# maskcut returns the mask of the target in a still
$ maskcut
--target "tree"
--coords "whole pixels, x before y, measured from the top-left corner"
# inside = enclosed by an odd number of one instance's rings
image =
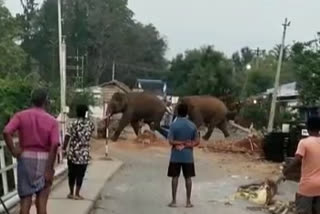
[[[25,63],[25,54],[23,50],[15,43],[19,40],[20,29],[18,24],[16,20],[11,15],[8,9],[0,2],[0,59],[0,77],[2,77],[9,73],[14,73],[21,72],[22,68]]]
[[[33,64],[34,60],[32,58],[32,47],[33,45],[32,40],[35,33],[36,32],[35,25],[38,9],[38,4],[34,1],[36,0],[20,0],[21,5],[23,9],[23,13],[22,14],[18,14],[16,15],[16,19],[21,27],[21,46],[27,54],[26,59],[27,61],[25,65],[24,69],[26,73],[34,71]]]
[[[121,63],[137,65],[141,67],[149,67],[157,69],[165,69],[165,61],[164,56],[166,48],[166,43],[159,33],[153,25],[144,25],[133,20],[133,12],[127,8],[127,0],[111,0],[107,2],[103,1],[94,1],[93,5],[89,6],[88,24],[89,30],[89,57],[92,71],[90,71],[91,77],[94,71],[94,84],[111,79],[111,69],[113,61]],[[130,74],[135,77],[135,71]],[[121,73],[117,77],[121,79]]]
[[[276,45],[271,51],[270,49],[270,55],[274,56],[276,60],[277,59],[278,60],[280,56],[281,46],[281,44]],[[284,47],[283,54],[283,59],[282,57],[283,62],[285,62],[289,60],[290,54],[290,46],[288,45]]]
[[[311,45],[300,43],[296,43],[292,48],[292,58],[294,65],[293,65],[296,72],[298,88],[300,97],[300,99],[304,105],[315,105],[319,104],[320,90],[320,50],[312,47]]]
[[[232,64],[230,60],[225,57],[223,53],[214,50],[212,46],[208,46],[200,49],[191,50],[186,52],[185,55],[178,55],[171,63],[169,82],[174,88],[177,94],[182,95],[200,95],[204,94],[217,96],[217,97],[236,94],[238,90],[236,90],[232,73]]]
[[[240,52],[238,51],[233,54],[231,58],[234,66],[235,71],[239,73],[239,72],[242,73],[245,71],[247,65],[251,64],[252,61],[254,57],[254,53],[252,51],[249,47],[245,47],[241,49]]]
[[[127,0],[65,0],[63,6],[63,35],[65,35],[67,48],[67,53],[69,57],[80,56],[84,56],[85,78],[85,85],[97,84],[111,79],[112,67],[113,60],[118,64],[136,65],[134,67],[140,67],[151,68],[154,70],[166,70],[166,61],[164,57],[166,46],[166,42],[154,26],[150,24],[144,25],[134,20],[132,11],[127,6]],[[30,40],[30,50],[26,51],[39,64],[41,76],[48,82],[58,82],[58,68],[59,63],[58,52],[57,5],[56,0],[45,0],[39,11],[35,11],[36,17],[33,23],[32,31],[34,31]],[[129,69],[133,72],[121,71],[117,71],[117,79],[125,81],[135,79],[138,75],[146,76],[145,72]],[[75,70],[67,70],[68,84],[74,86]],[[31,0],[23,0],[25,1],[34,2]]]

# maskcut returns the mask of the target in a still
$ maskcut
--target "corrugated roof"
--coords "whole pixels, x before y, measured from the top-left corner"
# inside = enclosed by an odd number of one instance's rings
[[[148,83],[161,84],[165,84],[165,82],[161,80],[149,79],[137,79],[137,82],[144,83]]]
[[[284,84],[279,87],[278,93],[278,97],[287,97],[298,96],[299,94],[297,89],[297,85],[296,82],[292,82],[290,83]],[[268,90],[264,93],[267,94],[272,94],[274,89],[275,88],[270,88],[272,89],[266,89]]]

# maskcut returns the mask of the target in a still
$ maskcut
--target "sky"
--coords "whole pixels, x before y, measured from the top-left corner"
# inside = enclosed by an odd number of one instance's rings
[[[291,44],[295,41],[306,41],[315,39],[317,34],[320,30],[320,0],[310,0],[306,1],[300,0],[128,0],[130,9],[135,13],[135,19],[146,24],[151,23],[155,25],[160,32],[165,38],[168,44],[167,58],[172,58],[177,54],[189,49],[198,48],[204,45],[213,45],[216,49],[224,52],[229,56],[234,52],[245,46],[255,49],[257,48],[269,50],[276,44],[281,43],[282,29],[282,24],[287,16],[292,25],[288,28],[286,44]],[[6,0],[6,4],[13,14],[17,12],[21,11],[20,0]]]

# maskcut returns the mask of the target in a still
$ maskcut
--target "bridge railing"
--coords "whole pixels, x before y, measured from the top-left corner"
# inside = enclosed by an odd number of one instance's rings
[[[5,203],[8,208],[10,208],[19,202],[19,198],[17,192],[17,160],[11,154],[4,141],[0,141],[0,196],[1,198]],[[54,175],[58,175],[62,173],[66,170],[66,162],[63,160],[62,155],[61,146],[58,151],[55,169],[56,167],[56,174]],[[0,204],[0,213],[2,213],[4,209]]]
[[[0,180],[0,195],[4,201],[5,201],[14,196],[17,194],[17,164],[16,160],[11,154],[5,144],[4,141],[0,141],[0,175],[1,173]]]

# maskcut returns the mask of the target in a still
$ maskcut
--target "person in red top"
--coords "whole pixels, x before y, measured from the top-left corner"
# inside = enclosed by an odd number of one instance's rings
[[[21,199],[20,204],[20,214],[29,214],[32,203],[32,196],[36,193],[36,206],[38,214],[47,214],[47,203],[54,174],[54,166],[58,145],[59,147],[59,130],[57,120],[44,110],[48,100],[48,96],[46,90],[42,89],[37,89],[32,94],[32,102],[34,106],[32,108],[16,113],[4,129],[3,133],[6,144],[12,154],[17,160],[18,164],[17,169],[18,179],[18,194]],[[18,131],[19,139],[19,144],[15,145],[13,141],[13,134]]]
[[[320,138],[319,134],[320,128],[320,117],[313,117],[308,119],[307,128],[309,133],[309,137],[301,140],[298,145],[296,153],[295,158],[292,163],[291,163],[285,168],[283,173],[285,177],[295,170],[301,163],[301,176],[299,184],[298,191],[296,195],[296,208],[298,214],[320,214],[320,164],[319,160],[320,154]]]

